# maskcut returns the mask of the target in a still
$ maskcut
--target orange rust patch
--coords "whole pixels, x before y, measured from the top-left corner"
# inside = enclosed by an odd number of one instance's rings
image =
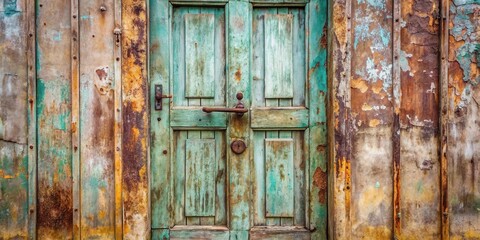
[[[380,120],[376,119],[373,119],[369,121],[369,126],[371,127],[375,127],[379,125],[380,125],[381,121],[380,123]]]
[[[351,81],[351,88],[352,88],[360,90],[361,93],[365,93],[368,89],[368,87],[365,81],[361,79],[355,79]]]
[[[322,171],[320,167],[317,167],[313,176],[313,185],[319,189],[318,195],[319,201],[321,204],[325,204],[326,203],[327,183],[327,173],[323,171]]]
[[[238,82],[240,82],[242,77],[242,73],[240,68],[239,67],[235,73],[235,80]]]

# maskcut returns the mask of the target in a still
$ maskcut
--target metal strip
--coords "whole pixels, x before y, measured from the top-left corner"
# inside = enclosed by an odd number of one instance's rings
[[[439,112],[440,120],[440,140],[441,172],[441,194],[441,235],[443,240],[447,240],[450,236],[449,223],[449,213],[448,190],[448,163],[447,154],[448,122],[448,117],[449,113],[448,106],[448,68],[449,32],[448,28],[449,24],[449,8],[450,0],[441,0],[441,25],[440,54],[441,58],[440,65],[441,76],[440,83],[440,114]]]
[[[114,0],[114,16],[115,28],[112,33],[116,36],[114,46],[114,82],[115,86],[114,95],[114,107],[115,111],[114,118],[114,143],[115,147],[114,160],[115,203],[115,239],[122,239],[123,233],[123,208],[122,185],[122,77],[121,73],[122,71],[121,67],[122,61],[121,35],[122,31],[121,26],[122,9],[121,0]]]
[[[73,150],[72,155],[73,201],[73,239],[81,239],[81,203],[80,176],[81,172],[80,157],[80,148],[79,150],[80,142],[80,126],[79,122],[80,110],[79,103],[80,105],[79,74],[80,61],[79,50],[79,19],[78,15],[79,11],[78,4],[78,0],[71,0],[71,58],[72,56],[71,65],[71,91],[72,101],[71,120],[72,148]]]
[[[28,111],[28,184],[28,204],[29,208],[28,219],[28,233],[29,239],[36,239],[36,228],[37,208],[36,204],[37,194],[36,188],[37,182],[37,136],[36,127],[37,123],[36,114],[36,107],[37,103],[36,98],[36,21],[36,0],[27,0],[27,6],[26,6],[28,26],[27,33],[28,31],[27,48],[27,62],[28,100],[29,104]]]
[[[393,152],[393,216],[394,230],[393,228],[394,237],[400,237],[401,231],[401,218],[400,201],[401,193],[400,170],[400,159],[401,161],[400,150],[401,146],[400,143],[401,139],[400,132],[400,118],[401,96],[401,76],[399,59],[401,47],[401,26],[400,22],[401,14],[401,0],[394,0],[393,3],[393,53],[394,59],[392,60],[393,64],[393,87],[394,105],[393,128],[392,136],[393,144],[392,142]]]

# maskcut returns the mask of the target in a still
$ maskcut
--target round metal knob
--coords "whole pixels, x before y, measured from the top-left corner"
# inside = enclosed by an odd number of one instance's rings
[[[242,140],[234,140],[231,144],[231,149],[234,153],[239,154],[243,153],[245,151],[246,147],[246,145],[244,141]]]

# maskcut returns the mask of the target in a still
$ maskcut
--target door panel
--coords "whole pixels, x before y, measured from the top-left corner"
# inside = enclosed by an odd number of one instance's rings
[[[318,192],[318,184],[309,180],[313,170],[316,175],[325,160],[324,123],[320,116],[325,110],[324,94],[320,96],[326,81],[315,70],[323,68],[325,62],[316,64],[322,59],[316,50],[308,47],[307,23],[309,19],[310,5],[277,7],[273,6],[254,7],[250,2],[237,1],[198,3],[191,2],[169,4],[169,13],[165,12],[154,20],[168,18],[168,27],[159,26],[163,31],[154,31],[152,39],[164,39],[169,51],[152,50],[151,67],[152,84],[162,84],[172,96],[171,103],[159,112],[152,112],[152,142],[152,223],[155,233],[175,239],[201,238],[206,239],[282,239],[320,237],[325,235],[318,221],[312,222],[311,214],[322,214],[323,208],[314,208],[319,204],[309,201],[324,193]],[[241,116],[224,112],[203,112],[202,107],[231,108],[237,106],[238,101],[236,97],[239,92],[244,93],[241,101],[248,112]],[[247,147],[244,152],[236,153],[230,148],[233,141],[243,141]],[[157,70],[162,63],[168,63],[168,74]],[[171,198],[167,202],[159,195],[160,191]],[[168,215],[167,221],[162,213]],[[322,221],[327,222],[323,214]],[[312,53],[315,60],[310,60]]]

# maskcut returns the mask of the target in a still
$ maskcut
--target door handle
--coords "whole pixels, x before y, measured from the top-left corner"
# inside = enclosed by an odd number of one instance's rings
[[[245,108],[243,103],[241,101],[243,98],[243,93],[240,92],[236,94],[236,97],[238,101],[234,108],[220,108],[204,107],[203,106],[202,111],[207,113],[216,112],[223,112],[236,113],[237,116],[241,117],[246,113],[248,112],[248,109]]]
[[[163,106],[162,101],[163,98],[172,98],[172,96],[170,95],[163,95],[163,86],[160,84],[156,85],[155,86],[155,110],[162,110]]]

